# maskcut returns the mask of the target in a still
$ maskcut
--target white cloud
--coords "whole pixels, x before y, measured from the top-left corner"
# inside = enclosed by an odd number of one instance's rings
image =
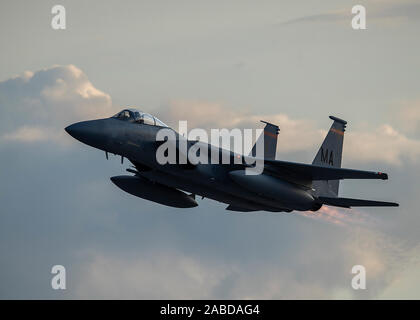
[[[65,131],[60,128],[49,127],[35,126],[31,126],[23,125],[14,131],[3,134],[0,138],[0,142],[14,142],[25,143],[48,142],[53,142],[62,146],[67,146],[72,141],[65,132]]]
[[[171,101],[165,110],[158,110],[159,113],[173,119],[188,120],[189,129],[199,127],[207,129],[214,128],[258,128],[262,127],[258,120],[266,120],[280,126],[280,131],[278,143],[278,155],[291,152],[310,150],[315,150],[319,147],[326,135],[327,128],[319,129],[313,121],[306,119],[293,119],[285,114],[257,114],[246,111],[235,110],[220,103],[181,100],[183,101]],[[353,163],[383,163],[393,165],[400,165],[406,161],[417,163],[420,156],[420,141],[409,137],[388,124],[384,124],[375,128],[359,126],[349,123],[345,138],[343,157]]]
[[[75,291],[77,298],[94,298],[134,299],[157,299],[161,298],[172,299],[180,299],[209,298],[213,297],[212,291],[220,285],[229,272],[226,266],[215,263],[205,263],[193,257],[180,254],[156,252],[155,254],[121,258],[102,254],[90,257],[87,264],[83,265],[80,276],[77,280]]]
[[[83,263],[73,275],[73,289],[72,294],[74,298],[125,299],[224,299],[321,299],[356,298],[376,298],[389,291],[402,272],[418,264],[419,246],[406,246],[394,238],[371,229],[373,225],[359,224],[355,232],[355,224],[344,223],[342,232],[349,235],[331,242],[327,239],[318,238],[314,242],[304,243],[295,239],[299,244],[287,249],[287,261],[272,259],[257,262],[252,258],[245,262],[224,260],[196,254],[185,254],[173,250],[163,251],[155,249],[151,252],[118,255],[108,252],[88,253]],[[351,286],[351,267],[359,263],[366,268],[368,279],[368,291],[354,291]],[[334,220],[324,220],[335,225]],[[340,215],[335,215],[335,219],[341,219]],[[330,225],[330,231],[337,227]]]
[[[25,126],[18,128],[16,131],[9,133],[4,134],[2,137],[3,140],[8,141],[31,142],[47,140],[51,138],[51,134],[49,134],[45,128],[39,127],[34,127]]]
[[[173,253],[156,253],[148,255],[121,258],[108,255],[93,255],[80,270],[80,275],[76,280],[75,297],[83,299],[90,298],[110,299],[108,298],[123,299],[212,299],[224,297],[235,299],[256,299],[325,297],[329,295],[328,288],[324,288],[318,283],[302,283],[297,279],[299,275],[293,270],[267,263],[247,265],[241,265],[234,263],[225,263],[221,260],[205,261],[196,256]]]
[[[34,72],[28,71],[19,76],[0,82],[0,102],[3,112],[0,122],[0,142],[14,141],[30,143],[44,141],[52,141],[60,143],[68,143],[69,139],[62,129],[69,124],[78,121],[109,116],[117,112],[119,108],[114,107],[110,96],[94,87],[82,70],[73,65],[55,66]],[[278,145],[279,154],[315,149],[320,145],[326,133],[325,129],[318,129],[313,121],[306,119],[293,119],[285,114],[256,114],[246,110],[236,110],[219,103],[203,101],[172,100],[167,108],[158,110],[158,115],[164,115],[164,119],[181,120],[188,120],[189,130],[195,127],[208,128],[253,128],[262,127],[258,120],[266,120],[279,125],[281,130]],[[345,140],[344,157],[353,162],[381,162],[398,166],[405,161],[417,162],[420,155],[420,141],[410,138],[389,125],[385,124],[374,129],[364,128],[357,130],[348,130]],[[401,116],[411,129],[417,126],[420,114],[416,104],[411,104],[404,107]]]
[[[398,109],[398,112],[396,116],[400,121],[401,126],[405,131],[412,132],[416,132],[420,133],[420,100],[416,100],[414,101],[406,101],[402,103]]]
[[[138,248],[123,247],[121,255],[108,251],[91,254],[78,267],[78,272],[73,273],[71,294],[77,298],[167,298],[171,299],[190,298],[325,298],[358,297],[350,287],[351,267],[356,264],[366,265],[369,274],[368,285],[375,289],[365,293],[367,297],[378,297],[394,283],[398,271],[410,266],[409,256],[419,257],[419,252],[371,229],[377,228],[377,223],[370,223],[371,216],[360,211],[329,208],[323,208],[319,213],[302,213],[314,220],[305,219],[305,223],[295,225],[299,229],[294,237],[288,237],[286,242],[267,248],[260,246],[253,250],[278,250],[261,261],[256,261],[250,250],[250,258],[243,259],[232,253],[233,260],[217,257],[208,257],[204,254],[185,253],[185,249],[171,248],[160,251],[155,249],[138,254]],[[108,115],[114,113],[110,97],[93,86],[82,71],[72,66],[58,66],[32,73],[28,72],[16,78],[0,83],[0,97],[5,116],[0,119],[0,134],[2,141],[17,141],[27,143],[39,141],[62,141],[59,133],[67,137],[63,129],[66,124],[76,121]],[[308,119],[295,119],[283,114],[257,114],[247,110],[241,111],[216,103],[184,100],[171,102],[166,110],[159,110],[171,119],[188,120],[190,129],[197,126],[207,128],[254,128],[262,125],[257,122],[263,119],[280,125],[279,153],[300,151],[319,146],[328,128],[319,129],[316,123]],[[373,129],[354,126],[351,122],[345,140],[345,156],[353,161],[399,163],[406,161],[417,161],[419,142],[406,136],[388,124]],[[332,224],[325,228],[319,227],[321,221]],[[88,187],[97,190],[100,183]],[[270,228],[268,222],[258,227]],[[118,228],[112,219],[110,226]],[[257,227],[256,236],[261,236]],[[293,219],[304,219],[296,215]],[[77,190],[85,190],[82,185]],[[198,247],[205,242],[197,242]]]
[[[420,154],[420,140],[411,139],[395,129],[391,125],[385,124],[371,131],[363,131],[349,132],[345,140],[344,157],[356,162],[382,162],[394,165],[401,165],[405,160],[416,164],[419,160]]]
[[[378,297],[381,299],[412,299],[419,300],[419,291],[418,282],[412,280],[415,279],[420,279],[420,262],[418,261],[405,270],[400,273],[392,280],[391,285],[387,287],[383,293]]]
[[[158,114],[171,119],[182,120],[188,120],[188,130],[199,127],[204,129],[221,128],[262,128],[263,126],[259,120],[264,120],[279,125],[280,131],[278,147],[280,152],[284,153],[298,151],[308,148],[321,142],[323,131],[316,129],[314,121],[304,119],[291,119],[287,114],[256,114],[247,110],[243,111],[233,109],[220,103],[190,100],[174,100],[169,103],[167,108],[157,110]]]
[[[22,75],[0,82],[0,103],[3,115],[0,121],[1,126],[0,133],[1,140],[8,141],[36,142],[45,140],[58,142],[66,139],[63,133],[63,128],[73,122],[89,119],[109,116],[116,112],[110,96],[94,87],[82,70],[73,65],[61,66],[57,65],[49,68],[34,72],[26,71]]]
[[[325,207],[318,212],[295,213],[293,219],[299,219],[298,214],[314,219],[315,223],[301,221],[301,232],[309,232],[311,237],[305,237],[305,234],[290,238],[288,244],[271,246],[265,250],[279,250],[273,252],[272,257],[261,260],[255,259],[251,248],[249,258],[242,260],[222,259],[205,254],[180,252],[175,248],[162,250],[155,248],[149,251],[127,250],[123,255],[104,251],[84,252],[82,262],[73,275],[75,289],[71,293],[74,298],[127,299],[333,299],[372,298],[395,295],[394,288],[403,274],[417,266],[420,249],[419,245],[407,243],[378,230],[381,222],[370,213],[360,210]],[[354,291],[351,286],[351,268],[357,264],[363,265],[367,271],[368,290]],[[418,293],[412,292],[411,298],[418,297]],[[287,259],[279,253],[285,252]],[[313,235],[317,238],[309,241]],[[322,229],[326,234],[319,234]]]

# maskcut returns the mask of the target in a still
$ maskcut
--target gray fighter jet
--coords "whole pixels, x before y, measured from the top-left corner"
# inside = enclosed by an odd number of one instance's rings
[[[388,175],[384,173],[341,168],[341,164],[344,132],[347,122],[332,116],[333,123],[312,164],[306,164],[275,160],[275,157],[279,127],[266,121],[263,133],[259,138],[264,145],[263,174],[247,175],[245,171],[250,165],[246,162],[225,164],[199,163],[194,164],[190,162],[171,164],[161,164],[157,161],[156,154],[157,149],[163,142],[156,139],[157,132],[165,128],[173,131],[178,142],[185,139],[154,116],[134,109],[126,109],[109,118],[79,122],[64,128],[72,137],[90,146],[105,151],[107,159],[109,153],[120,155],[122,162],[125,157],[134,165],[126,170],[134,175],[112,176],[111,181],[123,190],[138,197],[171,207],[188,208],[197,206],[196,195],[228,204],[227,210],[243,212],[258,211],[283,212],[300,211],[317,211],[324,205],[348,208],[363,206],[380,206],[395,207],[397,203],[338,197],[339,183],[341,179],[375,179],[388,180]],[[230,159],[256,156],[256,143],[249,156],[239,155],[231,151],[218,148],[220,154],[228,152]],[[187,141],[187,151],[195,145],[199,141]],[[215,148],[209,144],[208,149]],[[178,148],[177,152],[185,152]]]

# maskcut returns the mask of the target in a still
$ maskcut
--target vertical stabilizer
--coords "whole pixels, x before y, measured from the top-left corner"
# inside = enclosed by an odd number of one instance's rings
[[[334,116],[330,116],[330,119],[334,120],[334,121],[330,129],[319,150],[312,163],[314,165],[337,168],[341,168],[342,156],[343,142],[344,134],[347,122]],[[339,189],[339,180],[318,180],[313,182],[313,187],[317,196],[328,196],[337,197]]]
[[[256,147],[257,143],[261,143],[261,139],[264,139],[264,159],[270,160],[274,160],[275,159],[277,143],[278,135],[280,130],[278,126],[265,121],[260,120],[267,125],[264,128],[263,134],[261,134],[257,141],[254,145],[251,151],[250,156],[256,157]]]

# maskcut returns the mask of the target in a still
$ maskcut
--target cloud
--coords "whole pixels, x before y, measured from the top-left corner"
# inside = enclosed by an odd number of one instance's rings
[[[278,252],[274,251],[265,259],[254,259],[250,247],[249,258],[244,261],[217,258],[195,253],[185,253],[179,249],[164,250],[160,249],[148,250],[138,254],[138,250],[129,249],[123,255],[106,251],[85,253],[82,263],[73,274],[73,286],[72,297],[82,299],[90,298],[111,299],[278,299],[302,299],[375,298],[386,292],[405,270],[410,270],[419,263],[420,246],[408,246],[394,238],[375,229],[378,224],[353,223],[340,225],[342,237],[336,235],[335,221],[327,220],[331,224],[326,230],[325,238],[318,233],[323,229],[320,225],[300,222],[307,227],[302,230],[318,236],[308,242],[305,235],[297,235],[289,238],[290,246],[276,246]],[[363,265],[367,269],[368,291],[354,291],[351,287],[351,267],[357,264]],[[332,209],[336,219],[342,219],[344,214],[350,215],[354,213],[337,213],[342,209]],[[288,259],[278,254],[283,251]],[[270,246],[265,250],[274,250]]]
[[[379,299],[412,299],[419,300],[418,283],[412,279],[420,279],[420,263],[418,260],[417,263],[413,263],[413,265],[407,268],[397,275],[395,277],[391,282],[389,286],[379,295]]]
[[[39,141],[48,140],[52,135],[48,133],[46,129],[41,127],[34,127],[24,126],[19,128],[15,131],[10,133],[7,133],[3,135],[2,139],[8,141],[31,142]]]
[[[84,299],[93,297],[103,299],[125,299],[214,299],[218,298],[241,299],[305,298],[325,298],[331,295],[330,288],[323,283],[326,279],[304,282],[299,280],[301,270],[294,270],[284,266],[279,266],[270,262],[242,265],[235,263],[224,262],[218,259],[210,262],[195,255],[187,255],[177,252],[159,252],[152,255],[147,254],[128,257],[120,257],[108,254],[92,255],[80,269],[80,273],[76,280],[75,289],[75,298]],[[292,255],[291,260],[296,259]]]
[[[218,129],[225,128],[229,129],[236,128],[244,129],[245,128],[262,128],[263,126],[260,122],[261,119],[279,125],[280,129],[279,143],[280,145],[279,149],[281,153],[285,153],[299,151],[310,147],[320,142],[323,134],[323,130],[317,130],[313,121],[305,119],[293,119],[285,114],[256,114],[246,109],[236,110],[221,103],[191,100],[171,100],[166,107],[156,110],[159,116],[188,121],[188,129],[201,128],[208,130],[213,128]],[[174,128],[177,128],[177,124],[173,123]]]
[[[406,131],[412,133],[420,133],[420,100],[415,100],[413,101],[406,101],[402,103],[398,109],[396,116],[400,122],[401,127]]]
[[[219,263],[205,262],[193,257],[171,252],[153,254],[147,254],[128,257],[120,257],[101,254],[90,257],[87,264],[83,265],[80,276],[77,280],[76,289],[76,297],[84,299],[90,297],[109,299],[157,299],[165,297],[167,299],[179,299],[210,298],[214,297],[213,292],[217,286],[220,286],[228,274],[229,267]]]
[[[294,119],[285,114],[256,114],[246,110],[237,110],[219,103],[206,102],[200,101],[172,100],[167,107],[156,111],[161,115],[172,119],[187,120],[189,130],[198,127],[206,129],[217,128],[257,128],[262,127],[258,120],[266,120],[280,126],[280,131],[278,143],[278,158],[287,153],[311,150],[316,150],[327,134],[327,130],[318,128],[316,123],[308,119]],[[388,124],[384,124],[374,128],[356,125],[354,130],[350,122],[345,137],[343,158],[353,163],[381,163],[399,166],[406,162],[417,163],[420,157],[420,141],[409,137]]]
[[[70,123],[87,119],[109,116],[116,110],[112,105],[111,97],[93,86],[83,71],[73,65],[61,66],[57,65],[36,72],[26,71],[22,75],[0,82],[0,104],[3,112],[0,121],[0,140],[5,141],[37,142],[42,141],[52,141],[59,142],[64,140],[63,128]]]
[[[65,144],[71,141],[62,129],[69,124],[83,120],[109,116],[121,109],[112,105],[111,97],[93,86],[83,71],[73,65],[55,66],[34,72],[28,71],[19,76],[0,82],[0,103],[4,114],[0,121],[0,142],[20,142],[24,143],[51,142]],[[214,128],[251,128],[262,127],[258,120],[266,120],[279,125],[281,129],[278,145],[280,155],[314,149],[319,145],[326,134],[326,130],[317,128],[316,123],[308,119],[294,119],[285,114],[256,114],[247,109],[237,110],[216,102],[185,100],[171,100],[165,108],[157,109],[157,115],[165,119],[188,120],[189,129],[199,127],[207,129]],[[420,141],[410,138],[390,125],[385,124],[375,128],[362,128],[358,130],[349,130],[345,138],[344,155],[349,161],[362,163],[379,162],[395,165],[400,165],[406,161],[417,163],[420,153]],[[408,128],[417,128],[420,117],[417,104],[412,104],[404,107],[400,117]]]
[[[345,21],[343,20],[348,19],[351,17],[349,12],[343,11],[333,11],[335,12],[331,12],[311,15],[304,16],[288,20],[280,24],[284,25],[288,25],[302,23],[308,23],[312,22],[316,23],[321,22],[330,22]]]
[[[311,219],[336,225],[345,227],[362,225],[364,226],[371,225],[375,221],[373,217],[369,215],[362,211],[353,208],[349,209],[339,208],[327,206],[323,206],[319,211],[314,212],[310,211],[300,212],[296,213]]]
[[[367,19],[368,22],[375,21],[373,22],[392,25],[407,21],[417,21],[420,17],[420,5],[418,2],[411,0],[402,0],[398,1],[390,0],[378,1],[367,1],[364,5],[366,9]],[[288,25],[304,23],[326,23],[337,22],[349,24],[354,16],[351,11],[352,6],[349,6],[344,9],[337,10],[294,18],[281,23],[281,25]]]
[[[344,151],[344,156],[355,162],[381,162],[393,165],[401,165],[406,162],[418,163],[420,155],[420,140],[411,139],[388,124],[385,124],[380,126],[372,131],[361,131],[349,132]]]
[[[3,297],[64,297],[47,286],[51,264],[62,263],[68,268],[68,296],[74,298],[231,298],[235,299],[248,298],[374,298],[387,294],[402,272],[413,268],[413,257],[418,257],[418,218],[415,214],[415,203],[388,212],[392,228],[384,228],[384,209],[352,210],[325,207],[318,212],[285,215],[264,213],[238,214],[224,214],[224,206],[205,200],[201,202],[199,211],[179,212],[175,216],[173,210],[116,191],[108,179],[109,170],[122,171],[119,162],[98,162],[92,167],[94,153],[88,153],[81,157],[69,157],[46,144],[41,148],[19,148],[19,155],[7,152],[4,159],[9,169],[2,172],[2,181],[11,181],[2,186],[4,216],[2,221],[3,253],[8,257],[6,266],[0,275],[12,292],[0,292]],[[0,83],[2,102],[9,101],[6,115],[13,114],[9,121],[0,118],[2,140],[26,143],[55,141],[65,122],[110,115],[112,108],[110,96],[94,88],[82,71],[67,66],[50,68],[40,72],[27,72],[16,78]],[[280,125],[279,153],[294,152],[318,147],[327,131],[311,119],[296,119],[284,114],[265,114],[205,101],[174,100],[158,111],[162,119],[188,120],[190,129],[197,126],[207,128],[258,127],[260,118]],[[372,128],[350,123],[345,140],[345,156],[354,161],[414,162],[418,143],[390,125],[385,124]],[[416,192],[416,170],[401,167],[406,190],[385,193],[383,197],[395,197],[402,201]],[[351,289],[351,267],[357,263],[366,266],[368,274],[368,292],[356,292]],[[45,275],[42,279],[31,277],[22,266],[22,260],[37,264],[30,274]]]

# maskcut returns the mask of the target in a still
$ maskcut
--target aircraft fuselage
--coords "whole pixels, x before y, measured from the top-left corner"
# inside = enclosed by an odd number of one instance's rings
[[[235,206],[251,210],[281,211],[304,210],[317,210],[320,206],[312,194],[312,190],[266,174],[244,177],[243,172],[243,167],[232,164],[198,164],[194,166],[171,164],[163,165],[159,164],[156,158],[156,151],[159,145],[156,141],[156,133],[163,127],[121,121],[113,118],[108,118],[77,123],[65,128],[73,137],[84,143],[109,153],[120,155],[126,158],[143,170],[137,170],[138,175],[150,181],[173,188],[178,189]]]

